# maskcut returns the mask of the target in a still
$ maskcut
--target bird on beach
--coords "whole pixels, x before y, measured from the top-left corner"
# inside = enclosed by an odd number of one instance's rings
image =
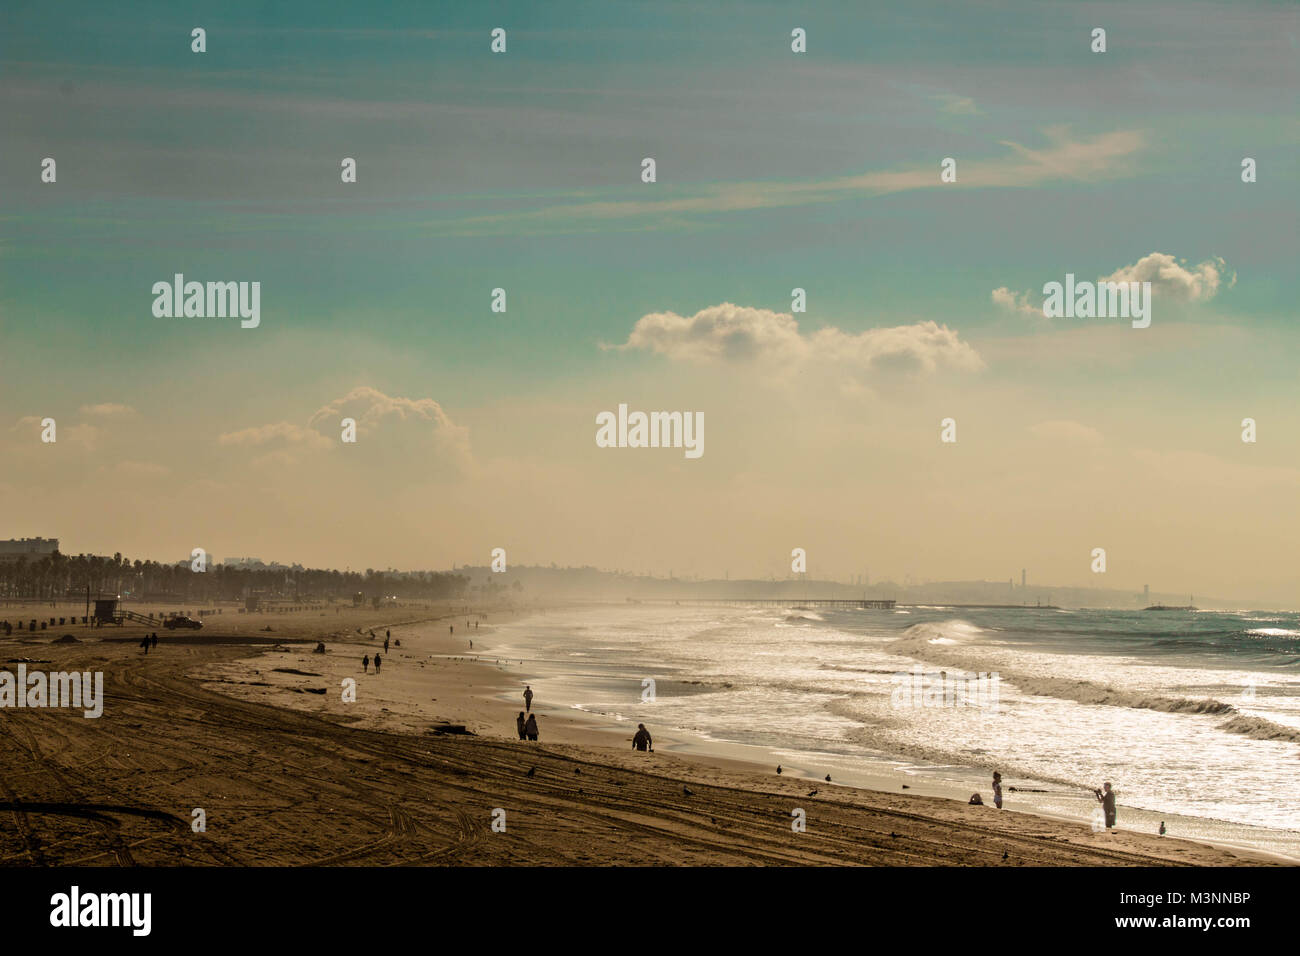
[[[808,795],[809,797],[814,796],[818,794],[819,790],[818,789],[813,789],[815,790],[810,791]]]
[[[779,765],[776,769],[776,773],[779,775],[783,773],[782,767],[783,766]]]
[[[828,773],[825,778],[826,782],[831,782],[831,777]]]
[[[1002,856],[1002,860],[1007,860],[1009,855],[1007,851],[1004,850],[1004,852]]]

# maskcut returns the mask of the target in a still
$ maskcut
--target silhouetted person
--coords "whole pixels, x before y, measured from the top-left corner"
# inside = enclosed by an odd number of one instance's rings
[[[158,644],[158,637],[155,631],[150,638],[152,647],[156,648]]]
[[[1166,835],[1167,831],[1166,825],[1164,821],[1161,821],[1158,832],[1160,836]]]
[[[370,661],[369,655],[368,654],[363,657],[363,672],[364,670],[367,674]]]
[[[994,772],[993,777],[993,790],[994,804],[997,809],[1002,809],[1002,789],[1001,776],[1000,772]]]
[[[633,736],[632,744],[634,749],[640,751],[653,751],[652,739],[644,724],[638,724],[638,732]]]
[[[389,650],[390,641],[388,637],[386,637],[383,647],[386,654]]]
[[[145,650],[146,656],[149,652],[150,644],[148,637],[143,638],[140,646]]]
[[[523,695],[526,705],[526,711],[531,711],[531,703],[534,696],[530,686],[526,684],[526,688]]]
[[[380,671],[381,665],[381,655],[377,652],[374,658],[374,662],[377,675]]]
[[[516,720],[518,735],[520,740],[526,740],[526,721],[524,712],[519,712]]]
[[[538,741],[539,733],[535,715],[529,714],[525,726],[525,733],[528,740],[533,741]]]
[[[1116,795],[1109,782],[1104,782],[1104,790],[1094,790],[1095,797],[1101,802],[1104,813],[1106,829],[1110,829],[1116,826]]]
[[[391,630],[386,628],[386,639],[385,644],[387,649],[388,640],[391,638]]]
[[[454,625],[449,625],[449,633],[454,634]]]

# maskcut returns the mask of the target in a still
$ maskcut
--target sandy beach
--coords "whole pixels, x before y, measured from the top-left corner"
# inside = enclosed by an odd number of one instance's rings
[[[478,614],[440,606],[210,618],[203,632],[159,631],[160,645],[146,656],[137,645],[145,629],[72,627],[4,641],[3,668],[104,671],[104,716],[93,720],[64,709],[0,711],[1,862],[5,865],[380,865],[405,864],[496,865],[1234,865],[1272,862],[1262,855],[1130,832],[1094,833],[1086,826],[911,794],[864,790],[781,776],[738,762],[663,753],[633,753],[621,734],[580,715],[540,705],[541,743],[513,740],[516,682],[491,662],[471,660],[464,624]],[[380,651],[385,627],[403,644],[389,649],[381,675],[362,673],[361,657]],[[344,704],[341,689],[348,676],[357,680],[357,701]],[[806,832],[791,830],[795,810],[806,814]],[[195,808],[203,809],[206,832],[192,829]],[[499,810],[505,811],[505,833],[491,829]],[[312,653],[316,641],[326,641],[327,654]],[[66,632],[79,643],[53,643]],[[486,626],[503,616],[492,608]]]

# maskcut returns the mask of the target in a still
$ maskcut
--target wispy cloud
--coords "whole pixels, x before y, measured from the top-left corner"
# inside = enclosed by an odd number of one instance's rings
[[[533,223],[547,227],[561,222],[599,221],[603,223],[623,219],[671,219],[682,216],[746,211],[850,200],[928,188],[1029,188],[1051,182],[1100,180],[1128,176],[1132,171],[1131,159],[1145,147],[1144,135],[1138,131],[1116,131],[1085,139],[1072,139],[1068,127],[1056,126],[1044,130],[1049,145],[1035,149],[1010,141],[999,141],[1011,154],[985,159],[958,157],[957,184],[940,184],[938,158],[901,170],[871,171],[856,175],[804,182],[741,182],[675,189],[666,183],[639,186],[641,190],[673,191],[669,197],[640,199],[608,199],[580,198],[526,211],[461,219],[462,226],[482,228]]]

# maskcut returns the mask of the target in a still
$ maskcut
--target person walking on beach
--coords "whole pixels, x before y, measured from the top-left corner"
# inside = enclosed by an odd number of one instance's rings
[[[386,654],[389,650],[390,641],[387,635],[383,647]]]
[[[149,638],[147,636],[142,639],[141,645],[144,649],[146,655],[148,654],[150,646]]]
[[[530,714],[527,719],[525,726],[525,733],[528,740],[533,741],[537,741],[539,737],[539,732],[535,714]]]
[[[519,740],[526,740],[526,721],[524,712],[519,712],[517,718],[517,729]]]
[[[644,752],[647,751],[653,752],[652,739],[644,724],[640,723],[638,726],[638,730],[634,736],[632,742],[633,749]]]
[[[993,790],[994,804],[997,809],[1002,809],[1002,792],[1001,773],[995,771],[993,775]]]
[[[158,644],[158,637],[155,631],[150,638],[152,648],[156,648]]]
[[[374,662],[376,670],[376,674],[380,673],[381,663],[381,655],[377,652],[374,658]]]
[[[369,655],[368,654],[363,657],[363,671],[368,673],[368,669],[370,661]]]
[[[1104,790],[1094,790],[1095,796],[1102,805],[1105,819],[1105,826],[1108,830],[1114,828],[1116,824],[1116,794],[1112,789],[1111,782],[1104,782]]]
[[[531,711],[531,702],[534,696],[530,686],[526,685],[525,691],[522,693],[526,704],[526,711]]]

